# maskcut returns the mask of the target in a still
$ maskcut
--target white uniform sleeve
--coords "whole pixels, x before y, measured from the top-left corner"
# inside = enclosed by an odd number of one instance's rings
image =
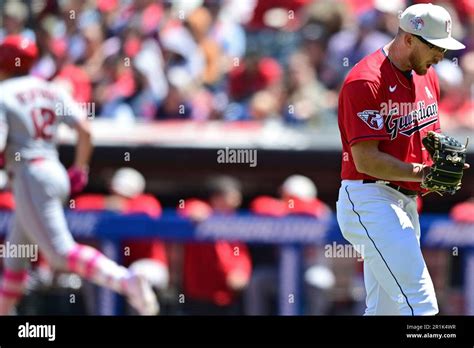
[[[0,153],[4,151],[6,147],[7,143],[8,131],[8,124],[6,115],[6,111],[0,100]]]

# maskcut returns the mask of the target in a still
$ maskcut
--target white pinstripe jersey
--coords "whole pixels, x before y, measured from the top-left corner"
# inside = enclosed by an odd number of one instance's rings
[[[73,127],[83,116],[82,111],[69,95],[50,82],[31,76],[25,76],[8,79],[0,83],[0,151],[5,151],[7,167],[12,169],[22,161],[39,157],[54,159],[58,159],[57,144],[57,131],[59,123],[63,122]]]

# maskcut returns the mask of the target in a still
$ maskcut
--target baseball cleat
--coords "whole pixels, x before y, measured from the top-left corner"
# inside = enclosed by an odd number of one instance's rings
[[[137,310],[140,315],[146,315],[150,316],[157,315],[160,309],[158,301],[156,296],[150,284],[146,278],[141,275],[137,274],[132,274],[127,281],[127,287],[126,296],[131,306]]]

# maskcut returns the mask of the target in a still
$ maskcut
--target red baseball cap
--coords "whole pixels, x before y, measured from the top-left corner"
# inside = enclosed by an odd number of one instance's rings
[[[20,35],[11,35],[6,37],[2,43],[0,43],[0,69],[15,74],[13,75],[28,74],[29,71],[38,57],[38,49],[35,43],[31,40]]]

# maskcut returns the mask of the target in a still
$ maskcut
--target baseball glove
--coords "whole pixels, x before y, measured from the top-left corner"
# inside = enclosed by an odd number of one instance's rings
[[[424,176],[421,184],[421,188],[426,189],[426,193],[435,192],[441,195],[448,193],[452,195],[461,188],[461,183],[463,175],[464,165],[466,161],[466,150],[467,144],[463,145],[458,141],[452,137],[447,136],[431,131],[423,138],[422,143],[430,154],[434,164],[430,168],[428,174]]]

